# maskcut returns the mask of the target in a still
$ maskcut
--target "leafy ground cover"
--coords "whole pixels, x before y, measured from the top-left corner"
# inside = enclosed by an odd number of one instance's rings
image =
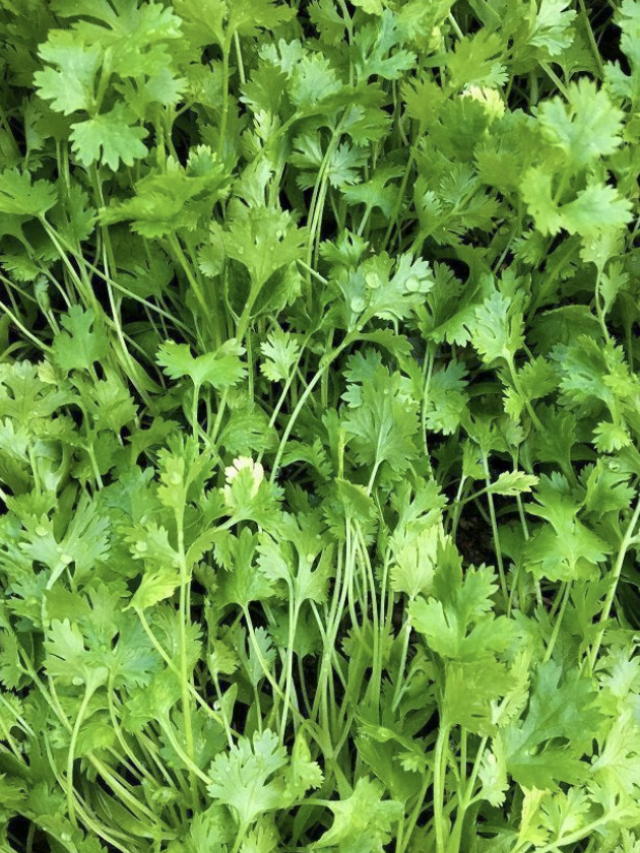
[[[3,43],[0,124],[0,848],[18,853],[284,853],[317,849],[342,853],[638,853],[640,849],[640,684],[638,574],[640,448],[638,177],[640,170],[640,1],[540,0],[173,0],[1,0],[0,22]]]

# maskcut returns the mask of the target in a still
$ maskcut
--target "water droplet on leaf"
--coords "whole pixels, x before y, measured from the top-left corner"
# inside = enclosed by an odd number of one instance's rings
[[[376,289],[380,286],[381,282],[379,277],[375,272],[371,272],[366,275],[365,280],[367,286],[372,289]]]

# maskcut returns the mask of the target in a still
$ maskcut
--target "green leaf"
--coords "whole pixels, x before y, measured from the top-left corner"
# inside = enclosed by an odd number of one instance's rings
[[[49,34],[49,40],[40,47],[39,54],[43,60],[53,66],[37,72],[33,77],[41,98],[52,101],[52,108],[66,115],[79,111],[92,109],[94,102],[94,88],[95,78],[102,59],[100,49],[96,46],[87,46],[78,41],[76,36],[69,31],[55,30]]]
[[[553,196],[553,176],[541,167],[532,167],[524,174],[521,186],[523,199],[527,205],[529,213],[534,219],[537,230],[543,235],[555,235],[561,230],[564,224],[560,210]]]
[[[273,595],[273,587],[264,574],[258,571],[254,562],[256,554],[257,539],[246,526],[238,537],[225,531],[217,532],[215,542],[215,556],[218,563],[223,566],[224,571],[218,576],[219,591],[221,603],[235,603],[245,608],[252,601],[266,600]]]
[[[495,660],[489,659],[470,662],[447,662],[445,670],[445,687],[442,708],[443,726],[462,726],[469,731],[484,736],[492,735],[496,733],[493,709],[498,700],[505,696],[513,686],[513,679],[507,669],[506,665]]]
[[[327,58],[317,55],[305,56],[291,69],[290,95],[293,103],[298,107],[305,109],[315,108],[324,100],[336,94],[341,90],[342,86],[337,74]]]
[[[501,473],[497,479],[489,485],[488,491],[492,493],[509,496],[514,496],[531,491],[532,487],[539,482],[538,477],[525,474],[519,471]]]
[[[577,83],[571,83],[568,88],[569,99],[567,104],[561,97],[545,102],[541,105],[539,112],[539,122],[543,136],[551,145],[560,149],[564,154],[569,168],[575,171],[586,168],[597,159],[612,154],[622,143],[621,136],[623,113],[612,104],[604,90],[598,90],[594,82],[583,76]]]
[[[344,429],[351,439],[358,465],[371,466],[375,472],[386,462],[387,473],[393,476],[406,470],[417,453],[414,440],[417,430],[417,419],[414,405],[399,374],[391,375],[383,365],[377,365],[361,385],[350,385],[346,396],[350,404],[344,418]],[[352,368],[351,375],[356,378],[356,371]]]
[[[635,793],[640,784],[640,774],[637,759],[638,751],[640,747],[640,732],[637,724],[629,711],[625,711],[619,718],[614,721],[606,737],[605,743],[598,756],[592,764],[591,769],[597,781],[611,790],[623,796],[635,797]]]
[[[323,774],[317,762],[313,761],[308,744],[303,732],[299,732],[296,737],[291,756],[291,768],[287,778],[286,797],[293,800],[299,800],[310,789],[316,789],[322,786],[324,778]]]
[[[632,221],[632,207],[629,201],[620,197],[614,188],[603,184],[592,184],[584,190],[579,192],[575,200],[563,206],[560,210],[562,226],[571,234],[578,234],[584,237],[589,237],[596,233],[604,231],[616,231]]]
[[[94,364],[104,358],[108,351],[108,341],[106,332],[101,321],[96,319],[93,309],[85,310],[78,306],[72,306],[67,315],[63,317],[62,322],[65,331],[57,336],[53,348],[53,358],[57,365],[64,371],[68,373],[72,370],[90,370]]]
[[[133,166],[135,161],[144,158],[147,154],[147,149],[142,141],[149,134],[145,128],[134,126],[134,117],[123,104],[117,104],[110,111],[74,125],[71,132],[73,149],[80,162],[86,167],[98,162],[108,165],[113,171],[117,171],[120,162],[127,166]]]
[[[0,213],[31,217],[42,216],[57,203],[57,194],[54,186],[45,180],[38,180],[33,183],[28,173],[21,173],[14,169],[5,169],[0,176]]]
[[[261,344],[260,348],[265,360],[260,369],[267,379],[273,382],[283,382],[287,380],[298,361],[300,353],[300,346],[292,336],[278,327],[277,329],[270,333],[265,341]]]
[[[388,9],[384,9],[376,25],[370,25],[360,28],[354,39],[354,43],[356,55],[355,68],[358,79],[364,81],[373,76],[379,76],[387,80],[396,80],[415,65],[416,55],[400,46],[406,41],[397,17]],[[377,0],[366,0],[367,3],[377,3]]]
[[[267,729],[263,733],[254,735],[253,740],[242,738],[224,754],[217,756],[214,760],[209,771],[211,782],[207,787],[208,795],[218,802],[230,807],[239,825],[245,829],[259,816],[281,807],[284,799],[284,781],[280,772],[287,764],[288,760],[286,750],[279,745],[277,736]]]
[[[249,457],[239,457],[229,466],[225,470],[227,484],[221,490],[227,510],[235,521],[252,520],[266,529],[277,520],[279,508],[278,504],[280,493],[277,487],[265,480],[263,466],[259,463],[255,462]]]
[[[579,784],[589,774],[589,765],[582,759],[589,746],[590,733],[597,730],[601,715],[595,705],[596,695],[591,684],[575,670],[563,679],[560,665],[550,661],[539,667],[536,674],[528,711],[521,722],[512,724],[502,733],[508,771],[518,783],[528,788],[558,790],[559,783]]]
[[[381,16],[386,5],[382,0],[354,0],[354,6],[361,8],[368,14]]]
[[[383,799],[383,790],[379,783],[364,777],[359,779],[350,797],[331,804],[330,808],[335,817],[332,825],[313,846],[319,849],[331,847],[355,853],[372,853],[383,849],[383,845],[392,838],[397,822],[402,814],[402,804],[396,801]]]
[[[248,269],[254,288],[259,290],[275,272],[302,258],[305,239],[305,232],[294,225],[290,214],[275,209],[261,208],[244,209],[234,218],[229,229],[220,234],[227,255]]]
[[[530,28],[529,43],[535,47],[544,49],[549,56],[559,56],[570,48],[574,39],[574,33],[572,29],[577,13],[573,10],[568,8],[571,4],[566,0],[541,0],[537,14]]]
[[[457,42],[454,53],[449,54],[448,63],[451,76],[449,84],[454,90],[460,90],[467,86],[484,86],[492,88],[502,85],[506,78],[505,67],[501,61],[504,49],[503,41],[497,33],[489,33],[485,28],[472,36],[466,36]]]
[[[605,67],[605,78],[609,91],[617,98],[634,101],[640,92],[640,53],[637,46],[640,33],[640,17],[636,0],[624,0],[617,9],[615,19],[622,32],[620,43],[621,50],[627,56],[631,69],[631,74],[627,74],[621,67],[620,62],[607,63]]]
[[[468,397],[465,391],[467,384],[465,380],[466,372],[464,364],[452,361],[445,367],[433,373],[427,391],[426,414],[426,422],[429,429],[435,432],[442,432],[445,436],[454,433],[459,426],[468,403]]]
[[[494,807],[499,807],[504,804],[509,785],[507,775],[506,761],[499,741],[494,747],[494,751],[484,750],[478,775],[482,785],[480,797],[486,800]]]
[[[206,384],[218,389],[228,388],[238,384],[246,375],[246,367],[241,359],[246,350],[234,339],[228,339],[217,351],[194,357],[188,344],[177,344],[172,341],[167,341],[158,348],[157,361],[163,368],[168,377],[175,380],[189,376],[197,389]]]
[[[468,569],[463,578],[459,568],[452,567],[450,571],[441,569],[437,574],[432,598],[428,600],[421,598],[411,603],[409,611],[415,629],[424,636],[428,646],[443,658],[467,662],[481,661],[505,650],[509,645],[514,635],[514,625],[504,616],[494,617],[492,598],[497,591],[496,577],[492,568]]]
[[[528,508],[531,513],[544,519],[549,523],[537,529],[527,544],[525,558],[528,568],[539,576],[545,576],[555,579],[570,580],[577,576],[591,576],[595,565],[604,562],[612,546],[585,525],[578,517],[579,502],[569,489],[567,481],[557,474],[550,478],[542,477],[536,495],[537,505],[530,504]]]
[[[514,307],[508,298],[497,290],[476,310],[474,321],[470,326],[471,338],[474,346],[480,354],[485,362],[489,364],[500,358],[511,361],[524,342],[522,332],[523,322],[522,315]]]
[[[391,570],[391,582],[393,589],[397,592],[402,592],[414,599],[420,594],[428,595],[431,591],[435,572],[438,547],[442,534],[440,527],[435,525],[415,534],[396,535],[393,544],[394,564]]]
[[[156,3],[138,5],[134,0],[116,0],[113,6],[102,0],[92,4],[89,0],[56,0],[56,11],[60,16],[90,18],[76,21],[73,26],[74,30],[84,42],[95,43],[108,54],[108,61],[111,69],[122,77],[136,77],[155,74],[168,64],[169,58],[166,42],[180,37],[179,20],[170,9]]]
[[[131,553],[134,559],[144,562],[145,571],[139,586],[131,601],[131,606],[144,610],[173,595],[181,582],[179,554],[170,545],[166,529],[151,523],[146,530],[139,526],[130,532],[129,539]]]
[[[101,211],[100,220],[107,225],[131,220],[133,230],[148,238],[157,239],[180,229],[191,231],[201,223],[210,222],[213,205],[227,194],[228,174],[224,166],[208,146],[200,145],[190,150],[186,165],[183,167],[170,157],[165,172],[148,174],[135,184],[135,197],[113,202]]]
[[[102,664],[99,656],[94,654],[85,647],[85,640],[77,624],[65,618],[64,622],[57,620],[53,620],[46,637],[45,646],[47,653],[46,667],[49,677],[59,680],[61,684],[76,686],[90,685],[94,688],[100,684],[106,682],[108,671]]]

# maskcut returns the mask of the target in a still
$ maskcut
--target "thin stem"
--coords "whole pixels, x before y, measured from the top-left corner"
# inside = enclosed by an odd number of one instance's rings
[[[425,355],[425,359],[423,368],[424,382],[421,406],[422,431],[425,454],[428,466],[430,476],[433,477],[433,470],[429,450],[427,432],[427,421],[429,398],[429,391],[433,372],[435,351],[431,345],[428,345]]]
[[[399,704],[402,697],[402,693],[401,689],[404,679],[404,674],[408,653],[411,631],[411,621],[408,615],[402,629],[403,633],[403,639],[402,648],[394,692],[392,702],[392,711],[395,712]]]
[[[578,0],[578,4],[580,8],[588,38],[591,48],[593,57],[597,66],[601,80],[604,76],[605,72],[601,54],[592,29],[590,19],[585,4],[584,0]]]
[[[222,160],[224,157],[224,149],[227,138],[226,130],[227,126],[229,106],[229,63],[230,45],[228,36],[222,46],[222,105],[219,131],[218,154]]]
[[[278,474],[283,454],[292,431],[296,422],[313,390],[320,381],[324,373],[341,353],[348,346],[352,343],[356,336],[352,334],[346,337],[342,344],[324,358],[318,370],[307,387],[301,395],[295,408],[288,422],[284,432],[274,460],[270,481],[274,482]]]
[[[567,582],[563,591],[560,609],[555,618],[554,626],[550,640],[543,659],[543,663],[549,662],[559,635],[567,605],[570,599],[571,587],[571,582]]]
[[[405,830],[404,821],[402,824],[402,837],[398,839],[397,848],[397,853],[406,853],[410,843],[414,831],[421,814],[424,803],[427,793],[432,781],[432,776],[430,771],[425,773],[425,778]]]
[[[78,826],[75,811],[75,807],[73,781],[73,770],[75,758],[75,751],[80,728],[83,722],[89,703],[94,691],[87,685],[83,699],[77,713],[76,719],[72,731],[68,749],[66,774],[67,776],[67,807],[70,821],[74,826]]]
[[[640,518],[640,498],[638,498],[635,508],[626,530],[615,562],[611,586],[608,592],[600,618],[600,623],[603,627],[599,631],[589,655],[589,670],[593,672],[605,631],[605,626],[610,616],[620,579],[626,555],[634,539],[636,527]]]
[[[504,600],[505,608],[508,608],[509,596],[506,581],[497,519],[492,492],[487,491],[487,499],[497,564],[501,588]],[[485,473],[487,488],[488,490],[491,484],[490,479],[490,474],[487,455],[483,452],[483,466]]]
[[[448,747],[449,735],[449,727],[441,721],[436,744],[434,760],[434,778],[433,782],[434,794],[434,820],[436,840],[436,853],[445,853],[444,816],[444,792],[447,762],[446,751]]]
[[[134,607],[135,612],[139,619],[146,634],[154,647],[174,674],[180,676],[180,669],[171,658],[162,646],[151,629],[142,610],[138,607]],[[188,685],[189,691],[196,701],[215,722],[224,727],[224,719],[209,706],[196,690],[194,686],[189,681]],[[238,736],[237,732],[231,729],[234,736]]]

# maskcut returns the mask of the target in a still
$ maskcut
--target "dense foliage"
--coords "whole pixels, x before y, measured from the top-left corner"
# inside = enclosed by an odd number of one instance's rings
[[[635,554],[640,541],[639,208],[640,0],[289,0],[1,0],[0,243],[0,848],[18,853],[282,853],[315,849],[349,853],[557,853],[640,852],[640,612]]]

